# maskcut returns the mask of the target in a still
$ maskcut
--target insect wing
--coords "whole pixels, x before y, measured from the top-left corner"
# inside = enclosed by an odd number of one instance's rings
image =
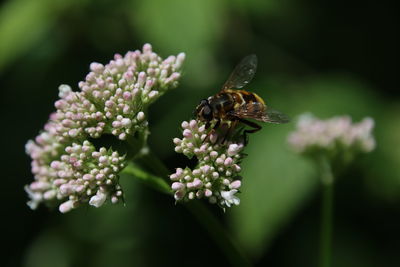
[[[278,124],[287,123],[290,121],[289,117],[281,112],[274,109],[268,107],[265,113],[266,117],[265,123],[266,122],[274,123]]]
[[[265,114],[266,107],[264,104],[257,102],[252,102],[244,105],[236,109],[229,112],[228,114],[232,116],[245,119],[249,118],[254,119],[259,121],[263,121],[265,122],[267,120],[266,113]]]
[[[231,89],[238,89],[242,88],[250,82],[253,78],[256,72],[257,66],[257,59],[256,55],[252,54],[253,55],[249,55],[242,59],[242,61],[236,66],[234,70],[231,74],[228,79],[225,83],[222,88],[222,90]]]
[[[254,119],[258,121],[281,124],[289,122],[289,117],[281,112],[265,106],[264,104],[257,102],[252,102],[238,108],[235,110],[229,112],[229,115],[240,118],[247,119]]]

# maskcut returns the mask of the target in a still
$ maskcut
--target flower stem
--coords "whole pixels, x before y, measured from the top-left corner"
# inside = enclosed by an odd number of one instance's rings
[[[332,171],[331,166],[329,162],[326,158],[322,158],[320,162],[322,191],[321,219],[320,248],[320,267],[328,267],[332,266],[332,243],[333,221],[333,208],[334,186],[334,177]]]
[[[220,248],[230,262],[232,266],[251,266],[249,259],[244,254],[215,216],[200,202],[195,202],[193,203],[184,205],[193,215],[209,234],[214,241]],[[145,167],[151,169],[154,174],[150,174],[140,168],[131,162],[122,172],[124,173],[135,176],[148,185],[163,193],[172,194],[170,187],[166,181],[166,179],[170,173],[167,167],[149,150],[134,159],[139,162]]]
[[[168,181],[169,183],[169,179],[168,177],[170,173],[169,169],[168,169],[160,159],[147,147],[146,146],[147,151],[140,156],[137,160],[138,161],[146,168],[150,170],[156,175],[161,177],[164,181]]]
[[[160,192],[163,193],[172,195],[172,191],[170,187],[165,180],[161,179],[161,178],[148,173],[144,171],[137,166],[133,163],[129,163],[123,170],[120,174],[126,174],[131,175],[138,179],[147,185]]]

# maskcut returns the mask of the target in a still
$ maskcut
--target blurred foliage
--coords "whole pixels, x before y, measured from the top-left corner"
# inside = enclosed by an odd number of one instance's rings
[[[222,8],[223,6],[221,1],[205,0],[195,0],[191,1],[179,0],[166,1],[160,0],[149,0],[145,1],[133,2],[130,9],[133,13],[131,17],[132,24],[134,28],[144,39],[151,43],[158,44],[164,44],[157,49],[166,54],[174,53],[176,51],[183,51],[187,54],[186,67],[186,72],[191,73],[192,76],[191,83],[195,83],[197,88],[203,88],[210,85],[210,83],[216,76],[215,62],[212,56],[212,52],[215,48],[221,36],[223,29],[223,18],[225,15]],[[204,73],[206,69],[208,73]]]
[[[100,209],[84,208],[65,215],[43,209],[32,213],[24,204],[26,197],[21,188],[31,180],[28,160],[23,153],[23,146],[27,139],[35,136],[53,109],[52,102],[56,99],[58,84],[65,83],[75,85],[84,78],[91,61],[106,63],[115,54],[137,49],[147,41],[163,56],[183,51],[188,54],[181,86],[163,98],[150,111],[151,132],[150,145],[171,169],[192,164],[173,152],[172,138],[178,135],[180,122],[191,118],[194,106],[202,99],[216,93],[240,58],[252,52],[259,56],[258,74],[248,88],[265,99],[267,104],[292,116],[292,123],[287,125],[264,125],[263,130],[251,136],[250,143],[246,150],[249,155],[243,162],[243,185],[240,205],[222,214],[219,209],[210,208],[227,226],[240,245],[259,265],[292,266],[300,262],[313,267],[317,244],[319,197],[316,173],[312,163],[293,154],[286,144],[286,138],[299,114],[309,111],[322,118],[349,113],[356,122],[366,116],[372,116],[376,122],[377,150],[370,155],[360,158],[338,179],[336,195],[335,266],[396,266],[399,234],[396,223],[400,218],[400,151],[400,105],[395,61],[393,56],[398,50],[392,33],[397,12],[388,5],[366,4],[362,12],[350,11],[358,4],[344,1],[328,3],[313,1],[214,1],[154,0],[92,1],[8,0],[0,6],[0,58],[1,106],[5,124],[10,130],[1,139],[3,149],[8,152],[9,162],[3,172],[7,186],[3,186],[2,198],[17,205],[5,205],[7,215],[5,242],[11,245],[5,251],[5,265],[44,266],[160,266],[175,265],[192,266],[217,265],[227,265],[226,260],[212,241],[188,212],[169,197],[152,191],[135,181],[121,177],[127,197],[126,205],[108,206]],[[196,256],[195,249],[200,249],[209,256],[204,259]]]
[[[260,256],[264,249],[295,214],[304,203],[313,193],[318,183],[314,166],[308,161],[295,155],[289,148],[285,146],[287,136],[294,128],[296,117],[293,117],[293,123],[288,125],[267,125],[261,133],[253,136],[247,151],[250,156],[257,155],[257,157],[244,161],[243,182],[242,192],[252,192],[252,194],[242,194],[242,204],[232,212],[234,231],[250,252]],[[370,94],[366,93],[369,89],[347,77],[328,77],[321,76],[307,78],[297,82],[280,77],[268,77],[267,81],[256,84],[254,88],[267,88],[274,103],[280,103],[281,109],[290,114],[299,114],[303,112],[311,112],[319,116],[328,117],[339,114],[350,114],[356,121],[367,115],[375,117],[373,107],[379,110],[379,105]],[[265,95],[260,91],[260,95]],[[298,95],[299,90],[302,94]]]
[[[53,0],[38,0],[34,1],[24,0],[14,0],[5,3],[0,11],[0,41],[0,71],[13,60],[20,55],[25,53],[29,50],[31,50],[33,45],[43,39],[49,31],[54,30],[55,23],[62,13],[67,11],[73,7],[80,7],[85,5],[87,1],[79,1],[79,6],[77,1]]]
[[[376,128],[376,137],[379,143],[375,152],[365,165],[368,190],[380,197],[385,199],[390,202],[394,203],[399,200],[400,194],[400,150],[396,149],[400,144],[400,102],[395,103],[387,103],[382,109],[378,118]]]

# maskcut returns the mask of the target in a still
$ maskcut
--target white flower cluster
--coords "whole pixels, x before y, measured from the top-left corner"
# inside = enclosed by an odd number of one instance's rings
[[[89,202],[89,204],[96,207],[100,207],[105,201],[109,197],[113,203],[117,203],[122,196],[122,192],[118,182],[118,173],[124,166],[124,157],[115,152],[102,148],[97,152],[94,146],[88,141],[84,141],[82,145],[75,143],[65,148],[58,160],[52,160],[48,165],[43,153],[52,146],[47,142],[35,143],[31,141],[26,146],[27,154],[40,156],[32,161],[32,171],[36,178],[36,180],[24,188],[32,198],[27,204],[34,210],[40,202],[57,200],[64,201],[59,207],[60,212],[65,213],[78,206],[82,203]]]
[[[185,57],[184,53],[162,60],[157,54],[153,52],[150,43],[143,46],[143,52],[139,51],[129,52],[123,57],[118,54],[105,66],[99,63],[91,63],[90,68],[91,72],[86,76],[86,80],[79,83],[80,91],[74,93],[68,85],[60,85],[60,99],[54,103],[57,111],[53,118],[58,125],[56,129],[61,142],[70,140],[72,138],[89,136],[95,139],[105,133],[110,133],[123,140],[136,131],[147,128],[146,116],[144,112],[149,104],[156,100],[169,89],[177,86],[177,82],[180,77],[180,71]]]
[[[349,116],[334,117],[327,120],[322,120],[317,118],[310,114],[304,114],[299,117],[296,131],[289,135],[288,141],[292,148],[298,153],[311,155],[323,151],[332,156],[341,155],[344,151],[353,153],[362,152],[371,152],[375,147],[375,140],[371,133],[374,126],[374,120],[371,118],[364,118],[360,123],[353,123]]]
[[[170,175],[170,179],[173,181],[172,188],[175,193],[175,199],[178,201],[195,199],[199,199],[204,197],[208,199],[210,203],[216,203],[223,208],[235,205],[239,205],[240,201],[236,194],[241,186],[241,178],[239,175],[241,168],[239,164],[243,157],[242,151],[244,147],[242,143],[234,143],[231,141],[220,143],[217,132],[209,132],[213,129],[206,129],[203,122],[193,120],[189,122],[184,121],[181,125],[183,129],[183,139],[176,138],[173,140],[175,145],[175,152],[182,153],[191,159],[194,155],[198,160],[198,165],[192,170],[188,167],[184,169],[178,168],[175,173]]]
[[[32,159],[31,167],[36,180],[25,188],[31,199],[27,204],[34,210],[39,203],[56,204],[62,203],[59,207],[60,212],[66,212],[82,203],[88,203],[96,207],[101,206],[109,198],[113,204],[117,202],[123,197],[118,181],[118,173],[124,166],[124,158],[116,152],[102,148],[96,151],[94,146],[87,140],[91,138],[98,138],[105,134],[111,134],[123,141],[138,131],[146,135],[148,134],[148,124],[145,113],[149,105],[169,89],[176,87],[185,55],[182,53],[176,56],[171,56],[164,60],[152,51],[151,45],[145,44],[142,51],[128,52],[124,57],[118,54],[105,66],[99,63],[93,63],[89,66],[91,70],[84,81],[79,83],[80,91],[75,92],[67,85],[60,85],[59,90],[60,99],[55,102],[56,112],[52,113],[42,132],[33,140],[29,140],[26,146],[26,152]]]

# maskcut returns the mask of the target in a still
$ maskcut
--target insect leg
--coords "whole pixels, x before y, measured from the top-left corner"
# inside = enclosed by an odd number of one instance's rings
[[[212,130],[214,130],[218,128],[221,122],[219,119],[215,125]]]
[[[212,133],[218,128],[221,122],[220,120],[217,120],[216,124],[214,126],[207,135],[205,139],[203,141],[204,144],[205,140],[209,139],[209,137],[211,134]],[[206,125],[206,129],[208,129],[210,127],[211,123],[209,122],[207,122]],[[208,124],[208,128],[207,126]]]
[[[252,133],[254,133],[260,130],[261,130],[262,127],[259,125],[255,123],[244,119],[238,118],[237,117],[238,121],[239,121],[251,127],[253,127],[253,129],[248,130],[244,130],[243,135],[244,135],[245,145],[247,145],[248,141],[247,134]]]
[[[231,135],[234,129],[235,129],[238,122],[239,121],[235,120],[233,121],[232,121],[229,128],[222,141],[222,143],[223,145],[228,137],[229,139]]]

